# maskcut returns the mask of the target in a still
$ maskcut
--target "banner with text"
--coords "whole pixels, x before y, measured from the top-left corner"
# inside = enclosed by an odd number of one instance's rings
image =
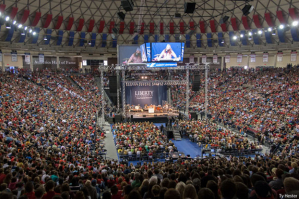
[[[207,56],[206,55],[202,55],[202,62],[204,65],[207,61]]]
[[[256,54],[251,54],[250,57],[250,62],[252,63],[256,62]]]
[[[217,55],[213,55],[213,63],[216,64],[218,63],[218,56]]]
[[[11,61],[13,62],[17,62],[18,61],[17,52],[11,52]]]
[[[264,53],[263,56],[263,62],[266,63],[268,62],[268,55],[269,57],[268,53]]]
[[[225,58],[225,63],[230,63],[230,55],[226,55]]]
[[[242,63],[242,59],[243,55],[242,54],[238,54],[237,57],[237,63]]]
[[[294,51],[292,52],[291,53],[291,62],[296,62],[297,58],[297,53],[298,52]]]
[[[44,63],[44,54],[39,54],[39,61],[40,63]]]
[[[25,62],[28,64],[30,64],[30,53],[25,53]]]
[[[167,99],[167,86],[126,86],[126,103],[132,105],[139,105],[143,108],[145,104],[150,105],[161,105],[162,107],[162,101],[166,101]]]
[[[278,52],[277,55],[277,62],[282,62],[283,58],[283,53],[282,52]]]

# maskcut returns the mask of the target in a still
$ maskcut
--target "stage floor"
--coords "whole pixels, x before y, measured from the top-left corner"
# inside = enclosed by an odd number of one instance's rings
[[[157,118],[174,117],[179,116],[179,113],[156,113],[140,112],[129,112],[128,114],[127,112],[127,117],[129,117],[133,116],[133,119],[138,119],[153,118]]]

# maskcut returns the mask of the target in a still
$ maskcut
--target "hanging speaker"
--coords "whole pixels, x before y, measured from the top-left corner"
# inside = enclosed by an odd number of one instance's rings
[[[229,18],[228,16],[226,16],[222,17],[219,21],[219,24],[222,24],[227,22]]]
[[[125,17],[125,14],[122,12],[118,12],[117,14],[120,20],[123,21],[124,21]]]
[[[193,13],[194,12],[196,3],[188,3],[186,2],[184,6],[185,10],[183,11],[186,13]]]
[[[248,15],[251,13],[254,8],[252,5],[245,5],[243,9],[242,8],[243,15],[247,16]]]

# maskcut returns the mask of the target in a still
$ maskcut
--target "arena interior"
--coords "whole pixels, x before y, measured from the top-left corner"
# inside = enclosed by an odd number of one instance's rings
[[[0,0],[0,189],[0,199],[275,199],[298,198],[299,194],[299,60],[297,53],[299,49],[299,0],[110,0]]]

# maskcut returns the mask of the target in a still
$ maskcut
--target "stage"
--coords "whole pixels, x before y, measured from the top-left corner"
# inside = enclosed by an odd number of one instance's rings
[[[127,112],[127,118],[131,119],[131,121],[141,122],[142,121],[147,121],[154,122],[165,123],[167,122],[169,117],[175,117],[179,116],[179,113],[157,113],[139,112]]]

